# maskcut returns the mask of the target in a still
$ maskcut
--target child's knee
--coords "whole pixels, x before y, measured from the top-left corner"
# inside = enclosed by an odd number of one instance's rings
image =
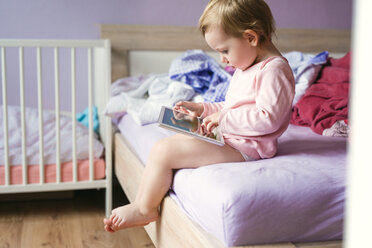
[[[171,155],[170,153],[172,146],[170,140],[166,139],[162,139],[162,140],[157,141],[152,148],[151,153],[151,157],[159,162],[164,162],[162,163],[169,161]]]
[[[169,142],[168,139],[161,139],[156,142],[152,148],[152,152],[159,153],[161,153],[166,152],[169,146]]]

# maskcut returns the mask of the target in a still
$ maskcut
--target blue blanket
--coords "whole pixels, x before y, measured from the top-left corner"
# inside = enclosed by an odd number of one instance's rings
[[[189,85],[198,93],[203,94],[204,100],[208,102],[217,102],[224,101],[231,77],[231,75],[227,72],[211,57],[202,51],[200,50],[188,50],[181,56],[173,60],[170,67],[169,74],[171,79],[183,82]]]
[[[85,126],[89,128],[89,107],[87,107],[83,112],[79,113],[76,115],[77,121],[78,121]],[[98,115],[98,111],[96,106],[93,106],[92,109],[93,129],[96,134],[99,134],[99,124]]]

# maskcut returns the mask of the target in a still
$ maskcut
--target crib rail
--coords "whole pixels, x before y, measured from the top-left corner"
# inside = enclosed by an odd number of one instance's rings
[[[101,114],[104,106],[110,95],[111,68],[110,47],[110,42],[107,40],[13,40],[9,39],[5,40],[0,39],[2,92],[2,105],[4,116],[2,126],[4,133],[4,161],[0,161],[0,164],[4,163],[5,179],[5,184],[0,186],[0,193],[35,192],[41,191],[68,190],[92,188],[106,188],[109,198],[106,198],[106,213],[111,206],[111,122],[109,118],[100,116],[100,133],[105,145],[106,165],[106,179],[102,180],[94,180],[94,161],[93,142],[94,138],[93,121],[93,106],[96,105]],[[22,185],[12,185],[10,175],[11,167],[9,159],[8,128],[7,67],[8,66],[6,53],[8,48],[18,48],[20,103],[21,114],[22,152]],[[39,118],[39,163],[40,179],[39,184],[30,184],[27,180],[27,144],[25,110],[25,89],[24,48],[30,48],[35,49],[36,56],[37,94],[37,102]],[[89,176],[89,181],[78,182],[76,131],[76,51],[77,48],[87,49],[88,84],[89,134]],[[45,183],[44,149],[43,110],[43,82],[42,73],[43,67],[42,58],[42,48],[53,48],[54,64],[54,88],[56,131],[56,183]],[[61,48],[70,50],[71,82],[71,108],[72,124],[73,128],[72,133],[72,151],[73,177],[72,182],[61,182],[61,150],[60,117],[61,113],[60,100],[60,84],[59,57]]]

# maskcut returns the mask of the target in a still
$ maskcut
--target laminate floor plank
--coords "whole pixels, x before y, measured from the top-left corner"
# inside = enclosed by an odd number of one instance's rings
[[[37,248],[41,247],[50,248],[103,248],[107,247],[118,248],[155,248],[143,227],[122,230],[116,233],[108,233],[103,229],[104,207],[104,192],[93,190],[87,190],[85,191],[76,191],[74,198],[70,199],[38,200],[17,201],[13,202],[9,201],[0,203],[0,248]],[[120,202],[113,205],[119,206],[124,202]]]

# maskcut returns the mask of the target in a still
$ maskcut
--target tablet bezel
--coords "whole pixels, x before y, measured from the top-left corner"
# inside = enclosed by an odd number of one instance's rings
[[[178,132],[182,134],[189,135],[196,138],[200,139],[207,142],[215,144],[221,146],[223,146],[225,143],[223,139],[223,137],[220,133],[219,135],[221,138],[221,140],[219,140],[207,137],[191,131],[187,131],[183,129],[173,126],[170,125],[164,121],[165,112],[168,111],[176,111],[168,107],[162,106],[158,121],[159,126],[165,128]],[[178,111],[177,111],[183,114],[188,115],[182,112]],[[201,121],[203,120],[199,118]]]

